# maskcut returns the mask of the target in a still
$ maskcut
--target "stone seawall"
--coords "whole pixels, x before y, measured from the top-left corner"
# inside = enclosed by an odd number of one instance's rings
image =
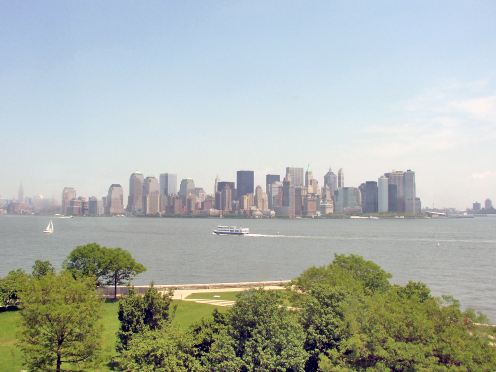
[[[196,291],[218,289],[232,289],[234,290],[239,289],[243,290],[244,289],[266,287],[281,287],[290,282],[289,280],[284,280],[280,281],[247,282],[227,283],[197,284],[169,285],[153,285],[159,292],[166,292],[170,290],[177,290]],[[114,297],[114,286],[109,286],[107,287],[102,287],[103,290],[102,297]],[[127,286],[117,286],[117,296],[123,296],[128,294]],[[138,293],[144,293],[149,286],[133,286]]]

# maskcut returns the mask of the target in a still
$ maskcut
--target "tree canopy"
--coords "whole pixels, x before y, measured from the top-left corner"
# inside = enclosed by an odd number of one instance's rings
[[[63,267],[69,271],[75,276],[94,276],[97,286],[106,285],[112,285],[115,289],[114,295],[117,299],[117,285],[124,284],[140,273],[146,271],[145,266],[135,260],[129,252],[120,248],[112,248],[102,247],[96,243],[89,243],[89,244],[77,247],[72,251],[64,262]]]
[[[15,305],[19,301],[19,297],[22,290],[25,284],[29,278],[29,274],[28,274],[21,269],[11,270],[6,277],[0,279],[0,306],[10,306]]]
[[[48,261],[46,261],[36,260],[34,265],[32,267],[33,271],[32,272],[33,277],[40,279],[42,276],[50,274],[55,274],[55,269],[52,264]]]
[[[62,365],[66,363],[76,364],[80,368],[94,366],[98,361],[102,338],[103,326],[100,320],[102,315],[101,303],[94,289],[94,281],[90,278],[75,279],[69,273],[65,272],[59,275],[43,275],[40,279],[32,278],[26,283],[21,293],[21,324],[19,334],[19,345],[24,354],[26,366],[33,370],[52,370],[61,371]]]

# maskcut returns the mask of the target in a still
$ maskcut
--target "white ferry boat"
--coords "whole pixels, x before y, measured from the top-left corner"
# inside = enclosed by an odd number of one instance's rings
[[[234,226],[224,226],[220,225],[212,232],[218,235],[245,235],[249,234],[249,228],[245,228]]]

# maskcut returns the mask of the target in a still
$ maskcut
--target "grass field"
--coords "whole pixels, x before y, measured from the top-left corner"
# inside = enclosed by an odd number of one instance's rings
[[[17,324],[20,318],[20,311],[7,311],[0,313],[0,372],[7,372],[20,371],[24,369],[22,362],[22,355],[20,351],[16,346],[16,338]],[[211,316],[215,306],[204,304],[198,304],[194,302],[180,301],[173,301],[177,306],[176,316],[173,321],[173,325],[177,325],[181,329],[185,330],[192,324],[203,317],[207,318]],[[111,357],[115,355],[116,333],[119,327],[118,315],[118,302],[107,302],[103,305],[104,311],[103,321],[105,326],[105,330],[103,336],[103,342],[105,355],[105,359],[110,361]],[[107,366],[103,366],[99,371],[111,371]],[[222,307],[216,307],[221,313],[228,310]]]
[[[237,296],[239,292],[221,292],[217,293],[211,292],[197,292],[190,295],[185,299],[198,299],[213,300],[217,300],[236,301]]]

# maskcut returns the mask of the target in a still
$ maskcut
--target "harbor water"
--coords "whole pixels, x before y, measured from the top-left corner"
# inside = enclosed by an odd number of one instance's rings
[[[120,247],[129,251],[136,259],[148,268],[132,281],[137,285],[146,285],[153,281],[160,285],[223,283],[251,281],[284,280],[293,278],[309,267],[327,265],[333,260],[334,254],[356,254],[373,261],[392,274],[391,283],[406,284],[409,280],[425,282],[435,296],[449,294],[460,300],[464,308],[471,307],[488,315],[492,322],[496,322],[496,292],[494,284],[496,277],[496,218],[454,219],[381,219],[377,220],[299,219],[242,219],[238,220],[186,218],[117,218],[97,217],[53,218],[54,231],[52,235],[42,233],[51,217],[2,215],[0,219],[0,278],[18,267],[30,272],[35,260],[49,260],[57,270],[61,268],[62,262],[75,247],[93,242],[109,247]],[[249,236],[218,236],[211,233],[219,223],[250,228]]]

